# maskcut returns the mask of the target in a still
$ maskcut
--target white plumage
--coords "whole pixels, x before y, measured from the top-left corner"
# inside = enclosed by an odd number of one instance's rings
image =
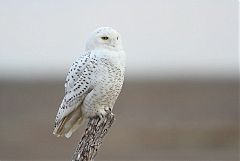
[[[125,54],[122,47],[121,37],[117,31],[109,27],[101,27],[93,32],[87,42],[85,51],[72,65],[67,75],[65,86],[65,95],[57,113],[53,134],[60,136],[70,137],[74,131],[76,131],[86,117],[87,118],[97,116],[102,116],[106,114],[105,109],[112,109],[121,90],[124,78],[125,64]]]

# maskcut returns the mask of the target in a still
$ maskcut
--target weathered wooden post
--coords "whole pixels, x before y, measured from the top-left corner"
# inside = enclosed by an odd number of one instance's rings
[[[90,118],[85,131],[83,135],[78,144],[73,156],[72,161],[93,161],[97,153],[97,152],[101,145],[105,136],[112,125],[115,119],[114,114],[110,111],[108,111],[106,115],[103,117],[102,118],[98,117]]]

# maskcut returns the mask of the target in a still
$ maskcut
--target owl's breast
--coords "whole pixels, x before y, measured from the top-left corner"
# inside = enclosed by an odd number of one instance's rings
[[[112,108],[121,90],[124,78],[123,71],[118,67],[110,62],[109,60],[105,59],[101,59],[98,63],[98,69],[96,75],[95,81],[93,86],[94,86],[93,90],[90,92],[85,101],[87,106],[92,107],[110,107]]]

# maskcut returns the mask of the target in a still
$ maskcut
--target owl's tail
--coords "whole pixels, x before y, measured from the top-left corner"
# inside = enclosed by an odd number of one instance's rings
[[[71,137],[71,136],[82,124],[84,120],[84,116],[83,118],[82,113],[80,107],[78,107],[73,111],[62,119],[62,121],[58,123],[58,125],[54,128],[53,133],[53,134],[57,136],[57,137],[64,136],[67,138]]]

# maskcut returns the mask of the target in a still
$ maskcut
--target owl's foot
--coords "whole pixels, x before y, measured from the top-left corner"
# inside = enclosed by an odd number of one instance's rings
[[[97,115],[99,118],[100,119],[98,124],[102,124],[103,123],[105,119],[104,119],[106,115],[112,112],[112,109],[110,108],[105,108],[100,110],[99,110],[97,114]]]

